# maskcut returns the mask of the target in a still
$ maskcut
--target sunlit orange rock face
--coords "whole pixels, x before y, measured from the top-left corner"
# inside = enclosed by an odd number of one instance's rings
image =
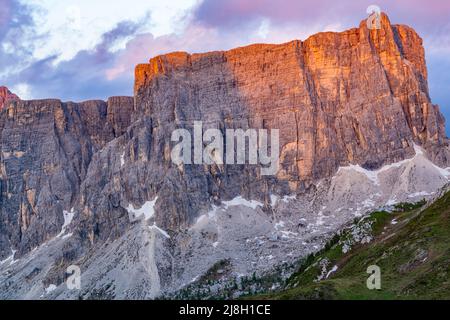
[[[202,120],[211,126],[222,128],[272,128],[280,130],[281,144],[281,167],[277,176],[279,180],[288,181],[292,189],[307,185],[312,181],[333,175],[340,165],[359,164],[367,168],[375,168],[413,156],[413,143],[422,145],[436,163],[447,164],[449,159],[447,148],[440,148],[447,144],[444,127],[444,120],[437,106],[431,103],[428,90],[426,65],[422,40],[411,27],[391,24],[387,16],[382,15],[381,30],[369,30],[364,20],[358,28],[339,33],[326,32],[317,34],[304,41],[295,41],[278,45],[258,44],[223,52],[214,52],[202,54],[173,53],[156,57],[136,68],[135,97],[137,111],[150,116],[158,128],[184,126],[195,120]],[[158,137],[166,141],[167,137],[162,134]]]
[[[9,89],[3,86],[0,86],[0,110],[3,109],[7,101],[14,100],[19,100],[19,97],[16,95],[10,92]]]

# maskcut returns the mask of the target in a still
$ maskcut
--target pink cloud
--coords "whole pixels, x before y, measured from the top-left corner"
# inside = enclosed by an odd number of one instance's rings
[[[372,4],[376,4],[390,16],[392,20],[404,23],[419,23],[428,28],[441,24],[446,24],[450,16],[450,2],[438,0],[399,0],[395,1],[389,0],[362,0],[358,1],[350,0],[333,1],[329,0],[302,1],[294,0],[262,0],[258,1],[248,0],[204,0],[196,10],[195,16],[198,21],[214,26],[223,26],[228,28],[237,27],[248,22],[253,19],[264,17],[271,19],[275,23],[297,22],[301,23],[328,19],[330,24],[339,23],[344,25],[353,24],[365,17],[367,7]]]

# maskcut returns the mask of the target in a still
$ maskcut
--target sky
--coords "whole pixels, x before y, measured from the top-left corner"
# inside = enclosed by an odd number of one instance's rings
[[[136,64],[147,62],[152,56],[173,51],[199,52],[228,49],[253,43],[280,43],[296,39],[304,40],[314,33],[325,31],[339,31],[358,26],[361,20],[367,18],[366,11],[369,5],[377,5],[388,15],[392,23],[406,24],[414,28],[424,40],[429,74],[430,93],[434,103],[439,104],[444,115],[450,120],[450,1],[436,0],[339,0],[315,0],[311,1],[291,0],[173,0],[169,1],[153,0],[0,0],[0,85],[5,85],[23,99],[60,98],[65,101],[80,101],[90,99],[105,99],[112,95],[133,95],[134,68]],[[450,134],[450,122],[447,127]]]

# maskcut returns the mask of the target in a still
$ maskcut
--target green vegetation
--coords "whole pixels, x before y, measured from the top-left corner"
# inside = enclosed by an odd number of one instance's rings
[[[430,299],[450,299],[450,191],[426,209],[422,209],[426,201],[415,204],[398,204],[392,213],[382,211],[373,213],[368,217],[362,219],[333,238],[322,251],[308,257],[299,263],[297,270],[287,281],[281,290],[265,294],[246,297],[253,299]],[[367,268],[371,265],[378,265],[381,270],[381,290],[369,290],[366,285],[368,275]]]

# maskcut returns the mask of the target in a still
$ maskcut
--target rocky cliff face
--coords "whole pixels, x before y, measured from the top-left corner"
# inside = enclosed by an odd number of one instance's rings
[[[59,233],[64,222],[63,211],[73,207],[80,191],[81,182],[85,179],[93,156],[110,141],[114,139],[128,127],[130,122],[130,114],[133,107],[133,99],[129,97],[110,98],[108,102],[100,101],[90,101],[79,103],[63,103],[59,100],[17,101],[10,100],[9,105],[1,111],[0,124],[1,154],[0,187],[0,249],[0,259],[9,256],[12,247],[20,255],[29,251]]]
[[[180,199],[186,206],[194,203],[206,193],[222,199],[239,194],[268,201],[268,192],[295,193],[305,191],[320,179],[332,176],[341,165],[358,164],[367,169],[373,169],[411,157],[414,153],[413,143],[423,146],[435,162],[446,166],[449,159],[443,119],[437,106],[432,104],[429,96],[424,52],[421,38],[409,27],[390,24],[389,19],[383,14],[381,30],[368,30],[364,20],[359,28],[340,33],[323,33],[315,35],[304,41],[295,41],[279,45],[254,45],[229,51],[193,55],[179,52],[153,58],[149,63],[136,67],[136,117],[147,120],[152,128],[152,148],[149,160],[174,177],[179,174],[189,193],[188,199]],[[179,173],[162,159],[163,151],[169,148],[171,130],[180,127],[189,128],[198,118],[206,122],[206,126],[224,130],[228,128],[259,128],[280,129],[281,147],[280,169],[275,179],[261,177],[253,168],[246,166],[237,170],[233,166],[220,168],[193,168],[194,174]],[[157,184],[166,185],[161,178]]]
[[[447,182],[450,174],[436,165],[447,166],[450,158],[444,128],[444,119],[429,97],[424,52],[421,38],[410,27],[394,25],[383,15],[381,30],[368,30],[365,21],[357,28],[340,33],[320,33],[306,40],[277,45],[259,44],[227,51],[201,54],[174,53],[156,57],[136,68],[135,97],[114,97],[105,102],[64,103],[58,100],[13,101],[0,111],[1,164],[0,169],[0,256],[5,277],[0,276],[1,291],[5,297],[38,297],[50,283],[60,287],[52,296],[65,298],[102,296],[129,298],[154,298],[162,292],[175,292],[222,259],[232,260],[230,272],[245,274],[269,268],[317,249],[329,233],[348,221],[372,208],[429,195]],[[281,155],[277,175],[262,177],[257,165],[173,165],[170,158],[172,130],[180,128],[192,129],[193,121],[203,121],[204,128],[232,129],[263,128],[280,130]],[[63,290],[64,268],[71,264],[82,265],[85,286],[80,294]],[[133,283],[120,273],[125,269],[134,275]],[[15,284],[23,278],[32,279],[22,286]]]

